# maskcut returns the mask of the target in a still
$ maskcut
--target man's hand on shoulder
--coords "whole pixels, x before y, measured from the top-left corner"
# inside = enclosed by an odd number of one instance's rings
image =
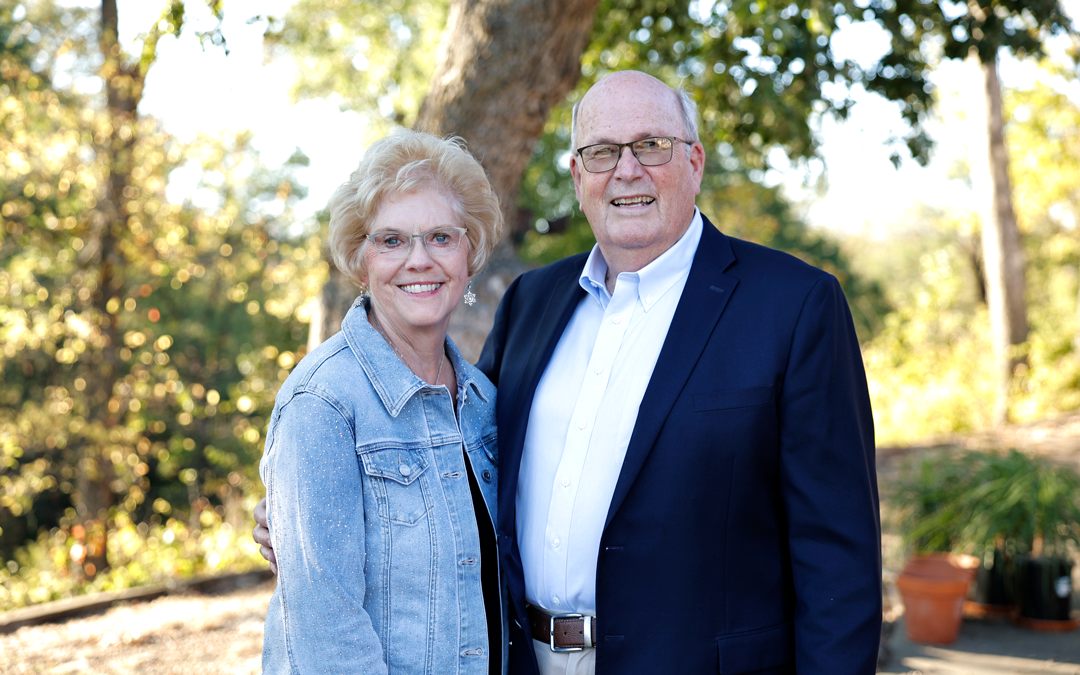
[[[256,526],[253,530],[252,534],[253,538],[260,546],[260,553],[270,564],[271,571],[276,575],[278,571],[276,561],[276,557],[273,550],[271,541],[266,512],[266,500],[265,497],[258,502],[254,511],[254,518],[256,522]]]

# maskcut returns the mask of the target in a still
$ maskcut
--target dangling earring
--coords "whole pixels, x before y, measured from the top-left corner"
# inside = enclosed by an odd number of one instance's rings
[[[477,299],[475,294],[472,291],[472,281],[470,280],[467,287],[463,297],[464,302],[470,307],[475,304]]]

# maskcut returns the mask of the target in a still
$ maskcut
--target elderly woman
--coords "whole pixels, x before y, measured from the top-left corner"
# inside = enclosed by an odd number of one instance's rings
[[[493,525],[496,495],[495,387],[465,360],[446,334],[450,316],[497,242],[502,223],[499,206],[482,169],[460,142],[402,130],[370,146],[358,168],[331,200],[330,247],[336,265],[366,290],[345,317],[341,331],[305,357],[281,387],[269,425],[260,472],[267,489],[267,512],[279,581],[266,615],[263,672],[487,674],[501,672],[501,607]]]

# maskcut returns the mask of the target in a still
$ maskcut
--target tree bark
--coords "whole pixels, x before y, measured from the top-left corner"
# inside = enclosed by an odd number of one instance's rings
[[[420,109],[416,128],[441,136],[454,135],[464,138],[471,152],[481,161],[501,202],[505,224],[504,234],[485,271],[474,280],[474,289],[479,301],[474,307],[460,305],[451,318],[450,333],[468,360],[475,361],[493,322],[494,311],[510,281],[524,270],[514,251],[507,234],[517,220],[517,193],[531,152],[552,107],[568,96],[580,77],[580,57],[587,44],[598,0],[453,0],[438,54],[439,62],[432,82]],[[338,296],[336,308],[332,297],[321,299],[322,330],[337,329],[325,321],[343,316],[352,300]],[[337,293],[338,279],[330,290]]]
[[[120,354],[122,341],[118,318],[122,306],[126,260],[121,246],[128,224],[133,153],[137,140],[138,108],[149,62],[126,65],[118,39],[118,12],[116,0],[102,0],[99,45],[103,58],[101,73],[106,94],[106,117],[109,130],[96,149],[107,170],[104,192],[92,214],[89,240],[80,257],[80,264],[93,269],[96,285],[90,299],[103,339],[102,348],[96,353],[95,376],[87,385],[91,419],[103,427],[80,447],[75,501],[80,523],[85,529],[86,555],[82,568],[86,576],[93,577],[108,567],[107,544],[109,533],[109,510],[115,503],[112,486],[115,476],[112,453],[108,452],[115,429],[122,423],[124,403],[115,391],[123,366]],[[159,30],[146,39],[152,53]]]
[[[108,122],[112,130],[98,149],[108,170],[105,192],[92,215],[90,239],[81,259],[82,264],[96,267],[96,287],[91,296],[91,302],[99,322],[98,328],[104,336],[103,345],[97,354],[96,375],[88,384],[93,390],[89,394],[91,419],[103,425],[103,432],[80,447],[76,491],[76,509],[86,537],[86,556],[82,567],[86,577],[92,577],[107,568],[108,512],[114,502],[110,484],[113,474],[110,457],[105,454],[106,441],[120,420],[120,399],[114,394],[121,368],[121,338],[117,320],[124,263],[119,247],[121,229],[125,224],[126,199],[124,193],[129,181],[138,99],[141,93],[124,71],[118,39],[118,14],[115,0],[103,0],[101,6],[101,28],[99,44],[103,57],[101,74],[106,90]]]
[[[982,241],[997,384],[997,391],[992,420],[995,426],[1009,422],[1009,403],[1012,378],[1017,365],[1022,361],[1014,348],[1027,340],[1028,329],[1025,293],[1025,264],[1020,235],[1012,203],[1011,185],[1008,173],[1008,157],[1003,138],[1003,121],[1000,85],[995,61],[981,63],[985,86],[991,202],[983,232]]]
[[[329,255],[324,252],[324,259],[330,263],[329,277],[320,294],[319,300],[311,317],[308,338],[307,351],[311,352],[317,346],[340,330],[345,315],[350,308],[359,290],[352,280],[334,265]]]

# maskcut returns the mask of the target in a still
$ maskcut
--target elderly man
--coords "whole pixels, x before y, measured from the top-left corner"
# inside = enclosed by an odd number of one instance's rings
[[[624,70],[594,84],[574,111],[571,166],[577,197],[598,242],[592,251],[519,276],[506,292],[478,366],[497,384],[500,474],[497,535],[510,599],[510,673],[519,674],[797,673],[830,675],[874,673],[881,622],[880,541],[872,420],[861,357],[845,300],[836,279],[785,254],[725,236],[694,207],[704,169],[704,148],[698,140],[696,110],[688,96],[643,73]]]
[[[696,112],[690,98],[641,72],[611,74],[591,88],[575,110],[571,167],[579,202],[598,242],[593,251],[523,275],[509,287],[478,365],[498,386],[500,476],[498,538],[511,600],[511,673],[786,673],[874,673],[881,622],[880,543],[872,420],[861,357],[845,300],[836,279],[788,255],[722,235],[693,204],[703,175],[704,149],[697,139]]]

